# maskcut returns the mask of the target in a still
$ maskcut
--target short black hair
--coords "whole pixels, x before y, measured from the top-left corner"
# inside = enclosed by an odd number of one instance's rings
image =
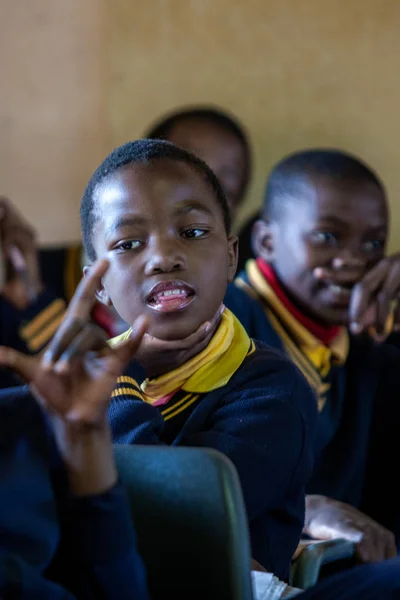
[[[240,192],[240,201],[242,201],[247,189],[251,175],[252,158],[250,144],[248,135],[243,126],[234,116],[219,108],[212,106],[188,106],[173,111],[155,122],[143,136],[151,139],[161,139],[168,140],[169,133],[178,122],[185,119],[195,119],[212,122],[232,133],[240,142],[243,148],[245,163],[244,174]]]
[[[284,158],[275,165],[268,178],[265,191],[263,213],[263,218],[279,219],[283,213],[285,205],[289,199],[295,200],[301,193],[301,186],[308,186],[313,177],[322,177],[330,181],[333,185],[360,184],[370,183],[374,185],[380,190],[384,197],[386,196],[384,185],[376,173],[365,163],[355,156],[336,149],[309,149],[293,153]]]
[[[192,166],[204,179],[210,186],[221,209],[227,234],[229,235],[231,226],[230,212],[225,195],[218,180],[210,168],[201,160],[192,154],[168,142],[161,140],[144,139],[129,142],[113,150],[95,171],[85,189],[80,208],[81,226],[84,247],[87,257],[91,260],[95,260],[96,256],[92,237],[95,224],[97,220],[95,201],[95,195],[96,189],[103,180],[121,167],[132,164],[148,164],[156,160],[167,159],[186,163]]]

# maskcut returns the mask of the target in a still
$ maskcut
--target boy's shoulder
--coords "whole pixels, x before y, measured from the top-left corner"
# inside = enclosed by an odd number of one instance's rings
[[[228,309],[231,310],[240,321],[250,336],[256,339],[263,340],[275,347],[282,348],[282,344],[273,327],[269,320],[267,315],[261,302],[236,285],[235,283],[228,284],[224,302]]]
[[[256,396],[281,402],[288,402],[302,413],[315,414],[317,405],[315,395],[310,386],[300,371],[290,359],[283,352],[259,341],[253,342],[254,350],[248,354],[241,366],[236,372],[227,385],[225,391],[228,396],[239,391],[245,399]]]

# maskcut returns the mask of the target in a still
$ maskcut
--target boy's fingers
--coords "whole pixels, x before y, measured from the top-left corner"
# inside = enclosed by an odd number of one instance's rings
[[[100,259],[91,267],[88,273],[81,281],[70,303],[68,311],[68,315],[74,318],[84,320],[88,320],[90,316],[93,306],[96,300],[96,291],[100,288],[102,278],[106,272],[109,266],[109,262],[105,259]]]
[[[149,326],[149,321],[147,317],[142,316],[137,318],[132,327],[132,331],[129,339],[122,342],[115,346],[114,347],[114,353],[120,364],[121,373],[133,358],[138,349]]]
[[[379,289],[383,284],[387,275],[389,264],[384,259],[362,279],[362,281],[355,285],[352,292],[349,309],[349,321],[351,325],[356,326],[358,325],[361,331],[370,324],[364,322],[364,318],[366,310],[372,303]]]
[[[7,367],[11,369],[21,376],[29,384],[34,378],[38,367],[40,363],[40,356],[31,356],[25,355],[11,348],[2,346],[0,349],[0,367]]]
[[[388,319],[391,314],[393,304],[397,299],[400,287],[400,264],[396,261],[392,261],[383,286],[377,297],[378,310],[377,321],[377,332],[383,335],[385,332]]]
[[[73,340],[82,330],[89,321],[90,316],[93,305],[96,299],[95,294],[97,289],[100,284],[101,278],[107,270],[109,263],[105,260],[99,260],[95,264],[87,277],[83,278],[78,287],[70,304],[64,319],[49,345],[44,355],[44,365],[48,366],[52,363],[57,362],[71,344]]]
[[[110,347],[109,347],[105,333],[101,328],[94,324],[88,324],[74,337],[72,341],[61,355],[56,363],[55,368],[58,372],[63,372],[68,369],[70,363],[73,359],[81,357],[88,352],[95,352],[106,351],[109,353],[113,352]]]
[[[25,273],[27,269],[26,261],[21,251],[18,247],[14,245],[9,245],[11,246],[6,247],[6,254],[11,263],[13,270],[17,273]]]
[[[53,363],[57,362],[71,344],[74,339],[80,334],[85,324],[85,322],[79,319],[71,318],[67,315],[49,344],[43,356],[43,362],[44,366],[49,366]]]
[[[400,330],[400,303],[398,303],[396,307],[394,312],[393,325],[393,329],[395,332],[399,332]]]

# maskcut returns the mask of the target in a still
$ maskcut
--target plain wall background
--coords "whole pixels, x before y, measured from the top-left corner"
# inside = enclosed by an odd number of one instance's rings
[[[246,126],[253,142],[255,162],[254,179],[241,220],[254,209],[261,198],[267,170],[284,154],[306,146],[335,146],[356,153],[376,168],[387,186],[392,208],[392,248],[400,248],[400,159],[398,149],[400,129],[398,114],[400,103],[400,2],[396,0],[301,0],[150,0],[144,4],[133,0],[24,0],[0,0],[0,65],[2,76],[0,103],[0,191],[9,194],[37,227],[44,243],[79,240],[78,204],[86,181],[103,155],[116,145],[141,134],[151,122],[166,111],[184,104],[213,103],[233,111]]]

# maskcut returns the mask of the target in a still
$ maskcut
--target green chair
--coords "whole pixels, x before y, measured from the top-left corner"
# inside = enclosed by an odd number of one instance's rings
[[[300,554],[292,563],[291,575],[292,585],[301,589],[307,589],[317,583],[320,573],[321,567],[326,564],[341,560],[353,558],[355,547],[354,543],[343,539],[334,539],[336,540],[318,541],[310,541],[305,543]]]
[[[152,600],[198,600],[253,600],[250,572],[250,550],[246,516],[241,489],[236,471],[231,462],[223,455],[213,450],[183,447],[179,448],[148,446],[129,446],[115,445],[115,452],[117,465],[121,479],[127,488],[138,539],[139,549],[146,565]]]

